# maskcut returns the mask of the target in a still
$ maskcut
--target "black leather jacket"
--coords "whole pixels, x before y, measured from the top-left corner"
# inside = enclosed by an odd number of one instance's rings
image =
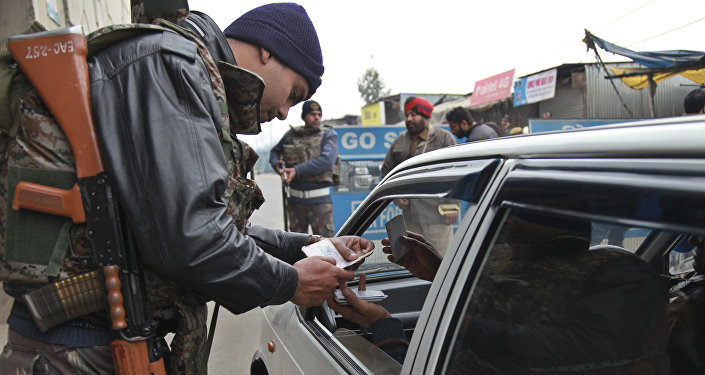
[[[158,31],[125,40],[89,58],[93,112],[105,167],[133,234],[144,265],[163,276],[175,280],[214,300],[233,312],[240,313],[257,306],[284,303],[293,296],[297,283],[297,272],[290,264],[302,258],[301,248],[308,236],[248,225],[245,236],[237,230],[222,198],[226,186],[228,171],[218,135],[221,121],[220,110],[212,91],[208,73],[194,43],[175,33]],[[189,18],[216,61],[225,61],[235,65],[235,60],[224,36],[209,17],[194,12]]]

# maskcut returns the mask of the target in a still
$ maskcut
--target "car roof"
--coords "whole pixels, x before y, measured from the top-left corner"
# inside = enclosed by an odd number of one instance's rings
[[[498,157],[507,159],[518,158],[593,158],[616,157],[663,158],[692,158],[705,157],[705,115],[673,117],[562,131],[503,137],[461,144],[433,151],[416,156],[403,162],[387,175],[387,178],[399,170],[413,168],[419,166],[457,160],[465,160]]]

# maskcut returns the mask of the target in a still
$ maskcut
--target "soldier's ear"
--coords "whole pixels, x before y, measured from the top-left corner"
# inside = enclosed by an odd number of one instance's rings
[[[272,56],[270,52],[263,47],[260,46],[259,49],[259,56],[260,62],[264,65],[268,63],[273,56]]]

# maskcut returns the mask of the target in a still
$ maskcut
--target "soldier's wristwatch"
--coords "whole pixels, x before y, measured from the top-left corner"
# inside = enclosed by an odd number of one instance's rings
[[[306,241],[305,245],[307,246],[322,240],[323,237],[319,235],[317,235],[313,234],[315,235],[310,235]]]

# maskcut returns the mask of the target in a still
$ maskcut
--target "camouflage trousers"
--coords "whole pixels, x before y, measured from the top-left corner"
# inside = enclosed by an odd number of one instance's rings
[[[48,344],[28,338],[8,328],[8,340],[0,358],[0,374],[35,375],[49,375],[70,374],[75,375],[115,374],[109,346],[100,346],[76,348],[70,348],[65,346]]]
[[[312,205],[293,204],[289,203],[287,207],[289,222],[289,231],[303,233],[308,233],[309,224],[313,234],[317,234],[326,237],[334,237],[334,228],[332,212],[332,203],[323,203]]]

